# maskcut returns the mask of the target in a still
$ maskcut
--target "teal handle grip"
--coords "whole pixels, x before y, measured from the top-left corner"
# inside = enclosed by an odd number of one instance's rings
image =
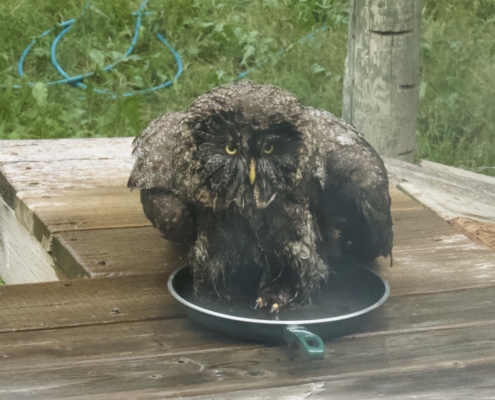
[[[311,360],[320,360],[324,358],[324,344],[321,338],[317,335],[311,332],[302,326],[297,325],[289,326],[291,325],[285,327],[283,334],[284,339],[290,348],[298,347],[302,349]]]

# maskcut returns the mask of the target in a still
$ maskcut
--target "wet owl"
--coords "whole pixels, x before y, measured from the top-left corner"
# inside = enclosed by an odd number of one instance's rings
[[[275,312],[286,305],[308,302],[333,271],[340,258],[348,257],[368,263],[376,257],[391,255],[393,234],[387,173],[381,158],[357,131],[350,125],[326,111],[305,106],[291,93],[273,85],[242,81],[217,87],[196,98],[185,113],[169,113],[153,121],[133,142],[133,153],[137,158],[128,183],[128,187],[141,189],[141,200],[145,214],[165,238],[188,246],[195,293],[201,298],[222,297],[226,271],[260,271],[260,278],[252,304]]]

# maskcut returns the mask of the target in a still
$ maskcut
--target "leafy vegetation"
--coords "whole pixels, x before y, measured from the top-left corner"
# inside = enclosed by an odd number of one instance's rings
[[[136,18],[132,13],[139,8],[139,0],[114,1],[92,0],[82,16],[86,0],[28,0],[24,1],[5,0],[0,3],[0,82],[7,86],[0,94],[0,139],[117,136],[135,135],[153,118],[167,111],[184,109],[196,96],[212,87],[235,79],[239,73],[267,61],[248,75],[250,79],[273,83],[294,92],[305,104],[327,109],[340,116],[350,0],[150,0],[146,10],[154,12],[144,16],[139,39],[134,52],[109,73],[102,72],[102,68],[122,57],[132,37]],[[424,0],[420,97],[418,121],[418,157],[473,169],[495,165],[495,114],[490,110],[495,88],[495,3],[491,0]],[[38,40],[26,59],[24,79],[17,75],[17,62],[24,48],[43,31],[71,18],[78,18],[73,28],[62,40],[57,50],[59,62],[71,76],[95,70],[95,75],[85,80],[89,88],[86,92],[68,85],[45,86],[46,81],[61,79],[50,63],[50,45],[60,28]],[[95,94],[91,88],[103,88],[121,93],[152,87],[174,76],[176,67],[172,54],[155,38],[154,31],[160,31],[180,53],[184,63],[184,73],[172,87],[146,95],[115,99]],[[323,27],[328,28],[301,44],[297,44],[299,39]],[[21,90],[11,89],[15,84],[24,85]],[[495,174],[495,170],[485,169],[486,173]],[[29,81],[36,83],[33,88],[28,85]]]
[[[476,0],[468,3],[463,0],[427,0],[423,17],[423,28],[421,49],[422,59],[419,114],[418,119],[418,156],[446,164],[459,166],[495,176],[495,114],[493,110],[493,102],[495,98],[495,3],[491,0]]]
[[[0,24],[4,27],[0,46],[0,79],[10,87],[14,84],[24,84],[23,90],[8,89],[0,99],[0,138],[38,138],[116,136],[134,135],[156,116],[170,110],[183,110],[198,95],[215,86],[232,80],[240,73],[267,59],[263,66],[250,74],[251,79],[269,82],[283,86],[301,96],[305,103],[340,111],[347,28],[347,0],[334,2],[311,0],[295,2],[291,0],[266,0],[222,2],[213,0],[149,1],[147,10],[155,12],[144,17],[139,39],[133,54],[109,73],[101,73],[101,68],[121,57],[128,45],[134,29],[135,17],[131,13],[139,8],[139,1],[106,2],[99,0],[92,1],[89,9],[81,16],[84,0],[66,2],[54,0],[16,2],[9,0],[0,4]],[[26,85],[27,81],[42,82],[60,79],[51,64],[49,50],[55,32],[39,40],[26,59],[25,71],[28,79],[20,79],[16,73],[16,63],[22,51],[35,36],[63,20],[78,18],[73,28],[62,40],[57,51],[60,64],[71,76],[95,70],[96,75],[85,81],[90,88],[87,94],[68,85],[46,86],[38,82],[33,89]],[[173,87],[144,96],[114,99],[92,93],[91,87],[106,88],[119,93],[152,87],[174,76],[176,67],[174,59],[170,53],[155,37],[153,30],[159,30],[181,54],[186,69]],[[276,54],[313,30],[326,25],[328,29],[303,46],[294,46],[282,54]]]

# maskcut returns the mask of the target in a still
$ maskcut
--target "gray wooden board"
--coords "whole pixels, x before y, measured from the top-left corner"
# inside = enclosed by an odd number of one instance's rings
[[[101,395],[116,392],[129,398],[135,390],[157,391],[162,398],[251,389],[265,388],[317,382],[357,380],[358,386],[365,387],[375,378],[400,374],[404,375],[434,373],[468,367],[474,369],[481,364],[492,370],[495,362],[495,331],[493,321],[474,330],[470,327],[462,327],[441,331],[355,338],[347,337],[326,344],[327,357],[321,361],[308,361],[294,354],[290,354],[286,348],[277,346],[266,346],[217,349],[192,351],[158,352],[150,356],[125,356],[51,364],[38,361],[37,365],[27,365],[0,371],[0,388],[9,398],[33,395],[41,396],[45,399],[73,396],[74,394]],[[475,376],[469,375],[472,383]]]
[[[167,292],[166,283],[172,269],[164,273],[94,279],[82,279],[69,281],[20,285],[0,286],[0,333],[40,330],[59,329],[71,327],[178,318],[185,317],[184,308]],[[479,321],[495,319],[495,285],[473,289],[465,289],[420,295],[393,296],[375,312],[375,317],[370,319],[363,327],[362,333],[382,331],[398,331],[406,329],[418,331],[435,329],[439,326],[455,324],[470,323],[474,328]]]
[[[484,246],[475,244],[463,235],[455,231],[443,220],[432,212],[419,205],[403,193],[393,190],[393,213],[395,229],[394,266],[390,268],[386,260],[379,263],[378,272],[391,283],[392,295],[425,291],[450,290],[471,286],[481,286],[495,282],[495,254]],[[138,228],[83,230],[70,230],[57,234],[52,249],[52,254],[69,276],[76,277],[81,275],[98,276],[117,274],[137,274],[145,272],[160,272],[164,266],[177,267],[184,264],[187,259],[186,253],[170,242],[163,240],[157,231],[150,227]],[[127,215],[127,220],[140,217],[142,212],[129,206],[129,213],[133,209],[137,216]],[[88,219],[94,227],[99,218],[90,217],[88,211]],[[83,214],[79,210],[73,214]],[[74,218],[77,225],[80,219]],[[108,217],[109,225],[112,219]]]
[[[17,193],[21,191],[29,191],[43,189],[83,188],[106,187],[124,187],[133,164],[131,138],[103,138],[97,139],[16,140],[0,142],[0,194],[12,208]]]
[[[119,159],[126,155],[130,158],[132,147],[132,137],[121,137],[117,138],[84,138],[29,140],[0,140],[0,164],[17,163],[20,161],[41,162],[47,162],[67,160],[100,160],[116,158]]]
[[[185,316],[183,311],[172,298],[166,288],[168,274],[144,274],[142,275],[95,279],[80,279],[62,282],[56,282],[19,285],[0,286],[0,333],[21,330],[53,329],[70,326],[102,324],[170,318]]]
[[[52,255],[64,268],[68,275],[72,277],[83,275],[94,277],[139,274],[165,271],[183,266],[187,263],[187,250],[178,245],[163,239],[159,231],[152,227],[143,227],[139,228],[88,230],[64,232],[56,235],[52,248]]]
[[[59,232],[72,231],[81,231],[91,229],[95,230],[109,228],[121,228],[150,226],[151,224],[143,213],[138,191],[132,192],[123,186],[122,188],[101,188],[48,191],[40,190],[29,192],[20,192],[14,202],[14,210],[18,219],[35,238],[39,240],[47,251],[51,251],[53,235]]]
[[[140,201],[139,191],[131,191],[123,186],[122,188],[102,188],[47,191],[39,191],[24,193],[18,193],[19,197],[15,207],[16,214],[27,228],[31,232],[41,241],[46,237],[58,232],[94,229],[138,227],[152,225],[144,215]]]
[[[378,271],[382,277],[388,280],[391,286],[392,294],[398,293],[402,294],[426,291],[435,291],[453,289],[461,287],[483,285],[489,282],[495,283],[495,253],[485,246],[475,244],[462,234],[455,231],[444,221],[429,210],[418,209],[405,211],[394,215],[395,234],[394,257],[394,266],[390,268],[388,262],[381,262]]]
[[[447,221],[462,216],[484,222],[495,223],[495,178],[423,160],[420,166],[387,158],[385,162],[392,182],[419,202],[434,211]]]
[[[36,239],[20,222],[17,218],[13,210],[0,198],[0,276],[5,283],[10,284],[55,281],[66,278],[64,274],[45,250],[41,244]]]
[[[14,164],[4,164],[2,167],[3,173],[16,192],[36,190],[61,189],[82,189],[100,187],[125,187],[133,165],[133,159],[129,158],[125,159],[115,159],[111,159],[91,160],[92,159],[74,160],[64,160],[49,162],[41,162],[21,161]]]
[[[44,324],[37,327],[35,323],[23,322],[15,332],[5,330],[0,337],[0,356],[4,360],[0,365],[0,371],[7,371],[13,368],[23,368],[31,364],[34,357],[45,365],[73,364],[77,362],[104,359],[126,359],[130,356],[149,357],[159,353],[175,354],[182,351],[192,354],[216,350],[231,350],[232,348],[265,347],[261,344],[249,343],[211,332],[186,318],[167,319],[166,313],[161,315],[154,321],[145,311],[153,308],[147,305],[169,301],[163,295],[154,298],[150,297],[138,324],[136,316],[132,319],[128,314],[110,324],[108,315],[97,313],[93,315],[93,323],[85,325],[83,318],[79,323],[71,316],[52,325]],[[354,340],[375,336],[384,336],[391,337],[396,335],[445,332],[455,329],[469,329],[474,332],[481,328],[494,325],[495,317],[493,302],[494,288],[483,288],[473,297],[466,290],[456,294],[446,293],[437,296],[429,295],[399,298],[393,298],[369,318],[359,331],[347,337]],[[43,303],[40,311],[44,312],[49,306]],[[327,341],[327,347],[332,348],[332,341]],[[78,314],[78,305],[72,307]],[[460,307],[456,301],[465,302]],[[180,317],[180,309],[175,316]],[[118,299],[115,304],[121,305]],[[127,310],[123,306],[122,313]]]
[[[175,259],[165,265],[159,238],[142,216],[137,194],[126,192],[125,181],[132,165],[130,138],[101,141],[81,142],[80,155],[70,141],[61,144],[60,153],[51,159],[48,153],[59,144],[12,143],[10,159],[4,149],[0,152],[1,186],[8,177],[13,183],[1,193],[12,201],[23,225],[41,223],[61,247],[53,253],[85,268],[96,276],[116,274],[112,277],[0,287],[0,360],[0,398],[57,398],[77,395],[98,398],[157,398],[250,390],[253,395],[265,395],[269,387],[325,383],[323,390],[315,389],[309,394],[323,398],[334,391],[341,398],[387,395],[447,396],[455,392],[454,388],[467,395],[489,393],[493,386],[495,307],[495,278],[494,253],[484,246],[476,244],[454,230],[440,218],[399,192],[392,193],[396,241],[393,268],[380,259],[375,267],[392,285],[391,296],[354,335],[326,343],[328,357],[324,361],[308,364],[283,347],[246,343],[211,333],[185,319],[184,309],[167,293],[166,282],[169,275],[183,260]],[[108,207],[109,219],[92,217],[88,206],[84,212],[85,202],[96,202],[100,192],[108,201],[128,194],[120,214]],[[29,185],[38,180],[34,166],[45,172],[61,170],[59,176],[45,185]],[[69,214],[59,220],[42,201],[55,200],[65,204]],[[401,168],[391,168],[391,182],[417,173],[414,166],[401,164]],[[140,217],[144,225],[120,224],[115,216],[127,213]],[[119,258],[118,244],[133,243],[143,241],[142,250],[125,249]],[[71,213],[81,221],[95,221],[82,229],[68,217]],[[134,259],[138,273],[131,276],[117,276],[132,270]],[[144,263],[156,263],[157,269],[139,266],[139,256]],[[84,200],[77,200],[80,188],[89,196]],[[431,175],[436,166],[419,167]],[[97,155],[94,149],[107,149]],[[424,387],[414,387],[423,380]],[[98,241],[102,247],[92,248]]]
[[[441,368],[422,371],[409,370],[405,369],[399,372],[389,372],[376,376],[358,376],[332,380],[327,380],[295,386],[282,387],[244,391],[230,392],[223,394],[203,395],[191,397],[179,397],[184,400],[271,400],[275,399],[282,400],[329,399],[356,400],[406,399],[405,398],[432,400],[439,400],[492,399],[495,391],[495,363],[479,363],[475,362],[469,365],[461,363]],[[126,394],[145,399],[156,399],[161,397],[160,390],[145,390]],[[91,397],[111,400],[119,398],[123,393],[117,394],[107,397],[99,396]]]

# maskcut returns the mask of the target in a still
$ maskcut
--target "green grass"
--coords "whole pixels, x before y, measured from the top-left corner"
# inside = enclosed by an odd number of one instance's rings
[[[39,138],[117,136],[134,135],[153,118],[167,111],[185,109],[196,96],[215,86],[230,81],[240,73],[268,57],[270,61],[262,68],[250,75],[251,79],[274,83],[295,92],[307,104],[328,108],[340,114],[347,27],[347,0],[337,1],[330,7],[316,0],[300,1],[246,1],[180,0],[156,1],[150,0],[148,9],[158,13],[145,18],[141,35],[133,56],[110,73],[100,73],[88,80],[90,85],[122,92],[150,87],[175,75],[175,65],[173,57],[154,36],[153,29],[159,29],[180,53],[186,70],[173,87],[149,95],[118,100],[90,93],[81,100],[82,91],[66,85],[13,90],[8,90],[0,99],[0,138]],[[96,0],[91,2],[94,7],[81,18],[60,44],[58,52],[61,66],[73,75],[100,68],[114,60],[125,51],[134,27],[134,17],[130,14],[140,6],[138,1],[105,2]],[[16,63],[22,51],[34,36],[62,20],[79,17],[85,0],[62,1],[52,0],[16,2],[9,0],[0,4],[0,26],[4,27],[0,43],[0,80],[10,85],[24,83],[16,74]],[[27,58],[25,72],[33,82],[58,79],[50,63],[49,47],[54,35],[50,35],[39,42]],[[330,28],[306,46],[296,46],[282,55],[275,55],[278,50],[286,47],[314,29],[326,25]]]
[[[462,0],[428,0],[423,19],[423,28],[421,52],[422,56],[420,103],[418,119],[418,156],[446,164],[472,169],[495,176],[495,114],[494,110],[495,92],[495,2],[491,0],[477,0],[470,2]],[[482,167],[491,165],[491,169]]]
[[[135,135],[153,118],[167,111],[185,109],[196,96],[215,86],[232,80],[239,73],[267,58],[269,62],[249,75],[250,79],[279,85],[295,93],[306,104],[330,110],[338,116],[341,112],[342,90],[348,24],[348,0],[150,0],[148,9],[157,13],[146,17],[138,44],[133,55],[110,73],[101,73],[101,67],[115,60],[125,51],[131,37],[135,20],[131,13],[139,7],[137,0],[113,1],[91,0],[92,8],[80,17],[86,0],[4,0],[0,4],[0,81],[8,85],[59,79],[50,63],[49,48],[54,35],[41,39],[27,58],[25,69],[28,79],[20,79],[16,73],[16,63],[22,51],[34,36],[64,20],[78,18],[74,28],[61,42],[58,52],[61,65],[72,75],[97,70],[96,76],[86,81],[90,87],[103,87],[119,93],[150,87],[172,77],[176,71],[173,57],[154,37],[153,30],[162,32],[183,57],[185,71],[173,87],[148,95],[117,100],[98,95],[90,91],[84,97],[82,91],[67,85],[46,87],[40,83],[36,87],[0,92],[0,139],[117,136]],[[495,166],[495,114],[491,110],[495,92],[495,3],[491,0],[424,0],[420,97],[418,117],[418,156],[443,163],[475,169],[485,166]],[[294,45],[281,55],[276,54],[279,49],[286,48],[308,33],[324,26],[329,28],[304,45]],[[485,173],[495,174],[495,170],[485,169]]]

